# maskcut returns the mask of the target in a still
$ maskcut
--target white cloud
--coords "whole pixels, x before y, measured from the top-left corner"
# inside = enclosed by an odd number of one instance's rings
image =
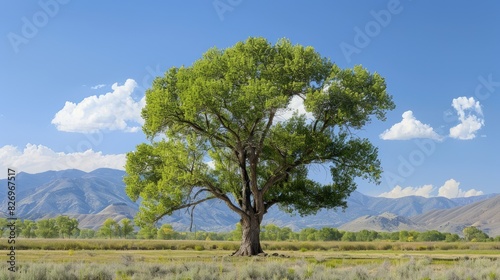
[[[103,130],[122,130],[128,132],[136,132],[141,128],[137,125],[143,125],[143,120],[141,117],[141,111],[145,104],[145,97],[138,101],[134,100],[131,95],[138,84],[132,79],[127,79],[124,85],[119,85],[116,83],[112,85],[112,92],[97,96],[96,95],[85,98],[81,102],[76,104],[72,102],[67,101],[62,109],[56,113],[51,123],[56,125],[57,129],[61,131],[71,132],[94,133]]]
[[[431,126],[424,124],[415,118],[412,111],[407,111],[402,114],[402,121],[393,125],[390,129],[385,130],[381,135],[380,133],[380,138],[384,140],[407,140],[417,138],[427,138],[436,140],[440,140],[443,138],[437,134]]]
[[[92,90],[96,90],[102,88],[106,86],[106,84],[99,84],[91,87]]]
[[[277,114],[277,115],[276,119],[279,121],[283,121],[287,120],[291,118],[295,112],[301,115],[305,114],[307,120],[308,119],[312,119],[314,118],[312,113],[311,112],[307,112],[304,105],[304,100],[299,96],[296,95],[292,97],[292,98],[286,109],[280,110]]]
[[[395,187],[390,191],[380,194],[379,197],[393,198],[397,198],[410,196],[434,197],[433,193],[435,189],[432,185],[425,185],[421,187],[407,187],[403,188],[399,185]],[[445,181],[444,185],[439,188],[437,196],[449,198],[454,198],[476,196],[485,194],[483,192],[472,189],[465,191],[459,188],[460,183],[453,179]]]
[[[438,192],[438,196],[441,196],[449,198],[468,197],[472,196],[476,196],[484,194],[482,191],[478,191],[474,189],[468,190],[469,191],[464,191],[459,188],[460,183],[452,179],[445,181],[444,185],[439,188]]]
[[[379,197],[394,198],[398,198],[408,196],[415,196],[430,197],[432,192],[433,192],[434,188],[432,185],[425,185],[421,187],[410,187],[402,188],[401,186],[397,186],[389,192],[385,192],[379,195]]]
[[[104,155],[100,152],[96,152],[90,149],[84,152],[76,152],[72,153],[56,152],[46,146],[40,145],[27,144],[23,151],[14,146],[8,145],[0,148],[0,168],[7,171],[7,168],[15,168],[17,172],[37,173],[52,170],[78,169],[88,172],[100,168],[110,168],[124,170],[124,166],[126,161],[126,155],[122,154]],[[0,178],[5,178],[5,174],[0,173]]]
[[[462,140],[468,140],[472,139],[476,137],[476,132],[484,126],[484,120],[482,117],[483,115],[480,103],[472,97],[469,98],[465,97],[460,97],[452,100],[452,106],[457,112],[460,123],[454,127],[450,128],[450,137]]]

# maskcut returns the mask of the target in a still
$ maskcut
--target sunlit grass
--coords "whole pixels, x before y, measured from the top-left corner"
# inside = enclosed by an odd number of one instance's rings
[[[233,257],[229,255],[238,248],[240,242],[217,241],[171,240],[75,239],[26,239],[18,238],[16,242],[16,265],[19,272],[14,274],[7,271],[7,262],[0,262],[0,279],[437,279],[500,279],[499,242],[473,243],[458,242],[454,243],[436,242],[262,242],[264,249],[268,254],[277,253],[278,257]],[[4,249],[7,243],[5,239],[0,241]],[[6,256],[6,250],[0,250],[0,255]]]

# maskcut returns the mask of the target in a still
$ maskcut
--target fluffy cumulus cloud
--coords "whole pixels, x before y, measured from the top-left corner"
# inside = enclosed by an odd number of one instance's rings
[[[484,126],[484,122],[483,115],[480,103],[472,97],[469,98],[465,97],[460,97],[452,100],[452,107],[456,110],[460,123],[454,127],[450,128],[450,137],[462,140],[469,140],[475,138],[478,130]]]
[[[124,85],[112,84],[112,91],[102,95],[87,97],[78,103],[66,102],[64,106],[55,116],[52,121],[58,130],[69,132],[92,133],[98,132],[104,130],[120,130],[128,132],[133,132],[138,131],[143,123],[141,116],[141,111],[145,104],[145,97],[137,101],[132,97],[132,93],[138,84],[132,79],[127,79]]]
[[[432,192],[435,188],[431,185],[425,185],[421,187],[408,187],[402,188],[401,186],[397,186],[389,192],[385,192],[379,195],[381,197],[394,198],[398,198],[408,196],[415,196],[430,197]]]
[[[402,121],[393,125],[390,129],[385,130],[380,136],[381,139],[388,140],[407,140],[417,138],[427,138],[437,140],[441,140],[442,137],[436,133],[432,127],[426,124],[424,124],[415,118],[412,111],[405,111],[402,116]]]
[[[468,197],[482,195],[483,193],[482,191],[478,191],[474,189],[469,190],[465,191],[459,188],[460,183],[453,179],[451,179],[446,181],[442,187],[441,186],[438,192],[438,196],[441,196],[449,198]]]
[[[397,186],[389,192],[385,192],[379,195],[379,197],[398,198],[407,196],[411,196],[434,197],[433,193],[435,189],[432,185],[425,185],[421,187],[405,187]],[[483,192],[472,189],[465,191],[459,188],[460,183],[453,179],[445,181],[444,185],[439,188],[437,196],[449,198],[453,198],[466,197],[476,196],[484,194]]]
[[[15,168],[17,172],[38,173],[51,170],[79,169],[88,172],[100,168],[110,168],[124,170],[126,159],[125,154],[104,155],[100,152],[96,152],[90,149],[83,152],[76,152],[72,153],[56,152],[45,146],[41,145],[27,144],[25,148],[21,150],[14,146],[8,145],[0,148],[0,166],[4,171],[8,168]],[[0,174],[1,177],[6,174]]]

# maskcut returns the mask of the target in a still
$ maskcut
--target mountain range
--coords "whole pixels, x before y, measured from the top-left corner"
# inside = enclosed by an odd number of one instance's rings
[[[82,228],[99,228],[106,218],[118,219],[126,217],[132,219],[138,209],[138,205],[130,200],[125,193],[125,187],[122,179],[125,174],[123,171],[110,169],[98,169],[89,173],[74,169],[61,171],[50,171],[36,174],[20,173],[16,176],[16,214],[18,218],[34,220],[53,217],[64,214],[78,219]],[[122,211],[111,211],[107,208],[115,209],[114,205],[121,205],[127,215],[123,215]],[[5,190],[0,190],[0,197],[6,198]],[[6,185],[6,180],[0,180],[0,184]],[[1,205],[7,205],[5,198]],[[5,208],[1,213],[5,216]]]
[[[497,199],[500,206],[500,197],[493,194],[466,198],[450,199],[443,197],[435,197],[427,198],[415,196],[396,198],[371,197],[355,191],[347,199],[348,208],[344,209],[323,209],[314,215],[303,217],[286,213],[275,206],[271,208],[264,218],[263,224],[272,224],[289,227],[296,231],[306,227],[336,227],[346,230],[374,229],[384,231],[395,231],[405,229],[433,229],[460,233],[462,228],[469,225],[479,225],[491,234],[497,232],[500,236],[500,224],[494,216],[500,209],[495,208],[491,199]],[[20,173],[16,176],[17,192],[16,213],[19,218],[36,220],[64,214],[78,219],[80,228],[98,229],[107,218],[112,218],[118,221],[124,218],[133,219],[139,208],[138,204],[130,200],[126,194],[123,181],[124,171],[104,168],[88,172],[77,170],[51,171],[36,174]],[[210,200],[196,206],[193,217],[192,230],[227,231],[232,230],[239,219],[222,201]],[[159,222],[172,224],[175,230],[189,230],[191,223],[191,215],[184,209],[164,218]],[[4,187],[0,192],[0,197],[6,198],[6,192]],[[3,179],[0,184],[5,186],[7,182]],[[5,198],[1,205],[7,205]],[[5,208],[0,214],[5,215]],[[486,206],[480,203],[491,203]],[[493,213],[491,209],[497,209]]]
[[[450,209],[433,210],[411,218],[413,221],[418,224],[424,225],[429,228],[435,229],[442,232],[461,232],[465,225],[475,226],[491,236],[495,237],[500,235],[500,216],[497,214],[500,213],[500,194],[491,198],[463,206]]]
[[[413,219],[406,217],[400,216],[387,212],[386,212],[380,215],[368,215],[360,217],[354,220],[340,226],[339,229],[341,230],[355,232],[363,230],[372,230],[380,232],[392,232],[404,230],[415,230],[420,226],[411,220]]]

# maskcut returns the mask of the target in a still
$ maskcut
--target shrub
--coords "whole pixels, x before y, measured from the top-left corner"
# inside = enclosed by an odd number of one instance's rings
[[[350,244],[344,244],[340,246],[340,250],[343,251],[350,251],[355,250],[355,246]]]
[[[194,248],[196,251],[202,251],[206,249],[202,246],[200,245],[195,245]]]
[[[393,247],[393,245],[389,244],[385,244],[381,246],[380,249],[381,250],[391,250]]]

